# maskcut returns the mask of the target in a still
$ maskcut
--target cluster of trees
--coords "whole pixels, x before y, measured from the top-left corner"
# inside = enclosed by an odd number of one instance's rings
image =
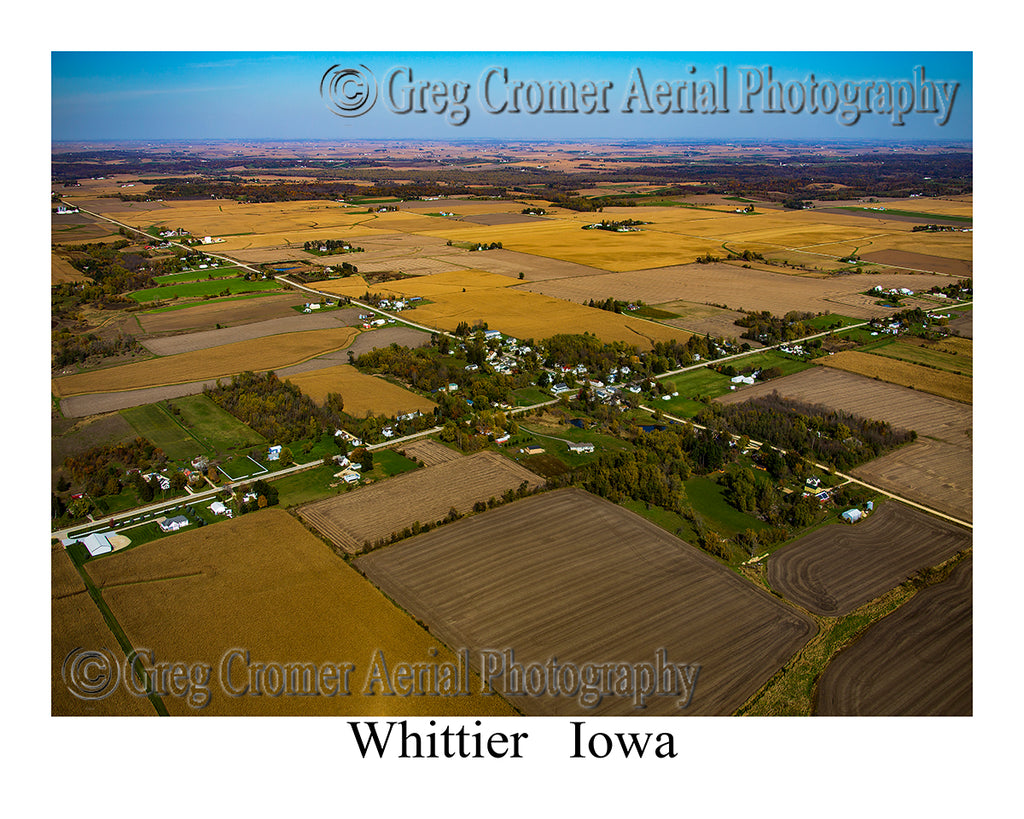
[[[699,264],[706,264],[715,263],[721,261],[720,257],[713,256],[709,251],[704,256],[700,256],[695,259],[695,262]]]
[[[239,489],[242,498],[239,502],[238,507],[239,514],[243,514],[267,507],[277,505],[279,501],[278,489],[272,484],[260,479],[250,484],[243,485]],[[257,496],[248,500],[243,500],[248,494]]]
[[[79,454],[66,456],[63,467],[75,482],[87,482],[98,474],[107,474],[111,465],[121,473],[133,469],[148,469],[164,458],[164,452],[144,438],[138,437],[130,441],[94,447]],[[107,494],[102,491],[89,494]]]
[[[812,496],[805,497],[796,493],[787,494],[780,491],[773,475],[759,472],[747,466],[739,466],[728,471],[723,479],[726,500],[734,507],[778,527],[791,526],[797,528],[803,528],[812,524],[821,514],[821,504]],[[763,543],[763,538],[751,538],[748,534],[743,545],[749,550],[754,544]]]
[[[617,221],[602,219],[599,223],[584,225],[582,229],[596,229],[612,231],[617,231],[621,228],[632,227],[642,225],[647,223],[640,220],[631,219],[619,220]]]
[[[702,409],[694,420],[710,428],[748,436],[786,450],[793,450],[803,456],[840,470],[850,469],[917,438],[915,432],[895,429],[887,422],[870,420],[833,408],[786,399],[774,392],[736,405],[711,404]]]
[[[328,239],[326,240],[313,240],[305,242],[303,247],[305,251],[318,254],[322,252],[328,254],[364,252],[364,248],[352,246],[349,241],[344,239]],[[320,250],[322,247],[327,249],[324,251]]]
[[[734,321],[736,325],[747,328],[740,337],[762,342],[766,344],[775,344],[800,338],[815,333],[817,329],[805,322],[820,315],[811,312],[791,311],[779,318],[768,311],[764,311],[750,311]]]
[[[95,243],[69,246],[62,248],[72,266],[90,278],[91,282],[64,283],[51,287],[51,315],[56,318],[66,317],[85,304],[102,308],[136,304],[120,294],[152,286],[154,276],[179,272],[180,264],[177,257],[155,260],[149,259],[147,251],[121,252],[131,244],[126,240],[120,240],[110,243]]]
[[[727,257],[729,260],[756,261],[765,261],[764,256],[760,253],[746,249],[739,253],[730,251]],[[750,210],[753,210],[752,206],[750,206]]]
[[[317,440],[327,430],[333,431],[347,421],[336,409],[340,398],[321,407],[289,381],[281,381],[274,372],[258,373],[247,371],[233,377],[229,383],[217,382],[217,386],[204,388],[204,393],[216,403],[269,441],[289,442],[305,439]]]
[[[546,215],[547,212],[546,209],[542,207],[531,206],[522,209],[521,213],[528,215]]]
[[[120,333],[113,339],[102,339],[93,333],[76,334],[65,328],[59,328],[51,333],[51,346],[52,366],[56,369],[92,359],[128,353],[140,350],[140,346],[133,335]]]
[[[926,224],[924,225],[915,225],[911,228],[912,232],[954,232],[962,230],[959,226],[949,225]]]
[[[941,287],[937,285],[932,287],[928,292],[931,293],[941,293],[952,299],[969,298],[973,296],[973,281],[970,279],[963,279],[955,283]]]

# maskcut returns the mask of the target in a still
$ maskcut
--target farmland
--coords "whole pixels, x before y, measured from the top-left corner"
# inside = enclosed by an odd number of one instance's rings
[[[837,524],[819,529],[772,555],[768,562],[768,578],[773,588],[784,596],[818,614],[832,616],[844,614],[901,582],[920,569],[937,564],[970,546],[971,538],[969,531],[893,502],[883,504],[867,518],[855,524]]]
[[[634,514],[580,490],[567,489],[527,498],[356,559],[356,566],[449,645],[470,647],[471,651],[512,649],[518,663],[545,662],[551,658],[574,664],[647,661],[661,648],[674,660],[702,666],[690,705],[681,712],[675,698],[650,699],[643,714],[729,714],[813,634],[814,626],[807,618],[742,580],[705,555]],[[583,708],[575,698],[548,695],[509,698],[527,714],[561,715],[637,713],[632,700],[606,696],[596,708]]]
[[[921,591],[903,607],[869,628],[857,642],[839,654],[827,668],[818,684],[815,713],[823,715],[910,716],[972,715],[973,711],[972,679],[973,675],[973,567],[971,558],[966,558],[945,581]]]
[[[908,362],[851,350],[839,352],[820,362],[825,366],[869,377],[970,404],[973,399],[973,387],[971,378],[957,373],[945,371]]]
[[[363,374],[347,363],[291,375],[287,378],[306,394],[319,403],[323,403],[328,393],[337,393],[342,396],[346,413],[362,418],[369,412],[389,417],[415,411],[430,413],[436,405],[430,400],[381,378]]]
[[[809,713],[819,679],[820,713],[870,713],[877,678],[882,710],[957,714],[969,709],[970,578],[959,574],[915,594],[970,549],[973,492],[972,321],[967,312],[973,263],[969,153],[958,147],[847,146],[666,144],[370,143],[204,143],[55,152],[54,198],[138,227],[145,235],[85,213],[52,218],[51,279],[52,526],[56,538],[109,526],[131,538],[131,546],[85,561],[82,543],[53,551],[54,713],[513,715]],[[573,697],[507,693],[502,697],[231,697],[218,687],[205,709],[168,695],[148,702],[121,696],[88,707],[68,696],[56,666],[74,642],[124,650],[128,640],[166,658],[217,662],[234,646],[263,663],[351,661],[362,686],[374,650],[407,664],[468,649],[479,672],[482,652],[514,651],[517,663],[632,664],[666,656],[701,668],[690,706],[657,696],[643,709],[609,691],[595,709]],[[801,406],[762,402],[735,429],[721,406],[775,393]],[[952,684],[941,694],[927,663],[948,649],[960,669],[941,666]],[[787,453],[729,438],[728,431],[760,439],[785,430]],[[839,512],[872,499],[878,508],[856,525],[835,523]],[[790,332],[822,335],[789,352],[767,348]],[[182,512],[190,528],[167,536],[155,520]],[[160,472],[174,488],[154,489],[145,473]],[[235,518],[211,512],[214,491]],[[822,406],[861,416],[836,422]],[[957,229],[923,231],[925,218]],[[600,220],[636,228],[591,230]],[[865,326],[831,334],[832,322]],[[812,497],[815,477],[830,496]],[[766,382],[733,383],[754,372]],[[288,447],[276,463],[266,448]],[[410,303],[380,308],[387,296]]]
[[[918,433],[918,440],[852,470],[854,475],[888,490],[967,520],[971,520],[973,475],[972,470],[972,411],[969,405],[831,368],[814,367],[796,374],[745,388],[739,392],[716,399],[724,403],[736,403],[775,391],[788,398],[838,408],[863,417],[887,421],[897,428],[913,430]]]
[[[431,660],[455,662],[452,654],[282,510],[263,510],[223,523],[175,535],[88,563],[88,570],[133,646],[150,648],[156,661],[179,657],[213,666],[208,703],[202,708],[191,706],[185,696],[162,697],[168,712],[175,715],[512,715],[510,707],[494,696],[370,696],[363,693],[371,661],[379,650],[389,663]],[[229,680],[217,679],[222,657],[233,648],[249,652],[252,663],[314,663],[318,668],[348,662],[354,664],[349,696],[317,686],[318,696],[234,694],[249,680],[242,662]]]
[[[358,332],[350,327],[289,333],[227,344],[210,349],[181,353],[161,358],[53,379],[53,392],[61,397],[103,392],[112,392],[183,383],[235,374],[248,369],[261,371],[295,364],[329,351],[345,348]]]
[[[298,508],[298,514],[307,522],[342,550],[351,553],[360,552],[367,543],[374,544],[416,524],[432,524],[445,518],[453,508],[462,515],[472,509],[474,503],[500,497],[508,491],[516,492],[522,483],[533,489],[542,483],[535,474],[491,452],[483,452],[472,456],[443,462],[323,501]]]

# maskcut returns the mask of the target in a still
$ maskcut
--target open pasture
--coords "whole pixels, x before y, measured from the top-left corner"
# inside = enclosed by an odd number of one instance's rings
[[[809,619],[734,574],[713,559],[628,510],[578,489],[565,489],[526,498],[358,558],[356,566],[450,646],[470,648],[471,652],[512,650],[517,664],[545,663],[553,658],[580,668],[588,664],[652,662],[661,649],[670,661],[701,666],[689,707],[681,709],[676,696],[651,697],[642,711],[634,707],[633,698],[606,695],[594,709],[581,706],[576,695],[506,696],[528,715],[615,715],[730,714],[810,637],[815,627]]]
[[[855,524],[839,523],[822,527],[774,553],[768,560],[768,580],[773,588],[787,598],[822,616],[841,616],[899,584],[921,569],[938,564],[971,545],[972,537],[968,530],[893,501],[886,501],[865,519]]]
[[[288,375],[287,379],[315,401],[322,404],[326,399],[328,393],[339,393],[343,398],[345,412],[356,417],[363,417],[370,411],[376,415],[389,417],[416,411],[431,413],[437,404],[428,399],[382,378],[365,374],[348,364],[339,365]]]
[[[967,557],[945,581],[920,591],[902,607],[868,629],[857,641],[834,658],[820,678],[816,693],[816,714],[827,716],[970,716],[973,712],[973,558]]]
[[[199,380],[230,376],[246,370],[265,371],[301,362],[326,352],[347,347],[358,332],[354,328],[342,328],[296,332],[232,343],[209,349],[183,353],[105,369],[59,377],[52,380],[52,391],[59,397],[126,390],[194,382]]]
[[[380,651],[389,666],[401,662],[456,662],[453,654],[383,596],[288,513],[269,508],[214,525],[183,532],[90,562],[87,568],[134,646],[150,648],[157,662],[179,660],[212,665],[209,702],[203,709],[191,708],[183,697],[163,696],[164,704],[172,715],[380,715],[397,716],[514,715],[512,709],[498,697],[478,695],[479,681],[474,681],[470,696],[384,696],[363,694],[375,653]],[[313,695],[230,695],[227,690],[240,691],[251,679],[246,670],[258,664],[312,663],[318,669],[348,662],[353,664],[348,696],[332,689],[337,684],[313,682],[304,687],[298,678],[289,690]],[[242,659],[232,663],[228,678],[220,677],[222,657],[234,648],[242,650]]]
[[[453,507],[460,513],[470,512],[474,503],[500,497],[508,490],[517,490],[524,481],[532,488],[543,483],[537,475],[493,452],[481,452],[474,455],[441,463],[394,477],[386,481],[359,488],[334,498],[300,507],[297,511],[303,519],[340,548],[350,553],[362,551],[366,543],[390,538],[391,534],[412,526],[415,522],[434,523],[445,518]]]

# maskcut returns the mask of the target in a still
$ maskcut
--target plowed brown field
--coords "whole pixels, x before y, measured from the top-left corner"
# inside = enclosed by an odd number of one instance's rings
[[[972,537],[969,531],[892,501],[883,504],[867,518],[857,523],[829,525],[815,531],[772,555],[768,562],[768,579],[775,590],[819,615],[836,616],[845,614],[902,582],[919,570],[939,563],[971,545]]]
[[[697,664],[701,667],[690,705],[681,710],[677,696],[652,696],[643,710],[635,709],[632,697],[608,695],[595,708],[586,707],[571,694],[508,697],[525,713],[543,715],[617,715],[730,714],[810,637],[815,627],[809,619],[726,569],[716,561],[637,515],[579,489],[563,489],[520,500],[358,558],[355,565],[404,608],[428,624],[431,631],[453,647],[468,647],[472,652],[513,650],[513,662],[526,666],[552,659],[581,668],[588,664],[653,662],[656,652],[663,649],[669,662]],[[492,681],[501,688],[502,674]]]
[[[945,581],[920,592],[904,606],[871,627],[850,647],[838,655],[824,672],[817,689],[816,714],[835,716],[970,716],[973,712],[973,560],[968,556]]]
[[[461,513],[470,512],[474,503],[499,497],[509,489],[516,490],[524,481],[532,488],[544,482],[537,475],[493,452],[481,453],[417,470],[322,501],[300,507],[297,511],[303,519],[344,550],[353,553],[361,551],[367,541],[373,543],[407,527],[418,521],[425,524],[443,520],[453,507]]]

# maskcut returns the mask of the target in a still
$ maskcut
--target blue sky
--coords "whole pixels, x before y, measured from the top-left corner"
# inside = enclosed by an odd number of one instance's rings
[[[485,139],[801,139],[968,140],[973,138],[971,52],[461,52],[52,52],[51,136],[54,141],[124,139]],[[959,83],[946,124],[938,125],[936,113],[910,113],[898,128],[889,113],[864,112],[854,125],[841,125],[837,113],[809,112],[809,81],[852,85],[865,82],[913,83],[917,66],[923,66],[926,81]],[[510,86],[518,80],[526,87],[532,82],[611,83],[604,95],[608,110],[573,114],[525,111],[495,113],[491,110],[510,100]],[[639,99],[629,114],[622,110],[639,70],[651,99],[655,83],[694,79],[710,83],[729,113],[642,112]],[[344,117],[333,114],[320,92],[321,79],[330,67],[370,69],[378,89],[375,105],[363,115]],[[765,91],[750,96],[750,113],[738,112],[743,81],[767,83],[767,68],[782,87],[794,84],[793,99],[806,98],[803,112],[767,113]],[[395,68],[411,70],[412,82],[445,83],[448,93],[426,103],[430,111],[398,113],[407,103],[408,72],[400,72],[390,97],[385,82]],[[450,120],[457,106],[450,87],[457,82],[466,83],[465,122],[456,126]],[[486,100],[481,98],[482,77],[489,68],[508,69],[508,82],[498,73]],[[444,113],[435,111],[445,101]]]

